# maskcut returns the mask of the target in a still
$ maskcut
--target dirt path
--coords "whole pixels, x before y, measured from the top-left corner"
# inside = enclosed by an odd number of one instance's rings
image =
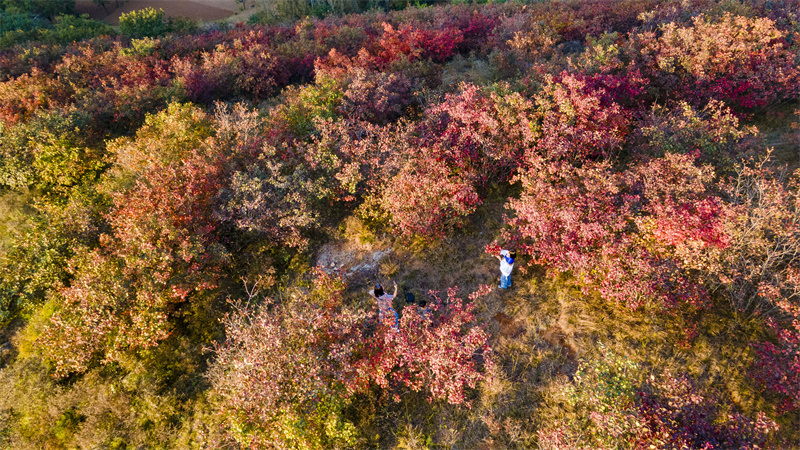
[[[242,9],[242,3],[235,0],[134,0],[120,1],[121,6],[117,9],[115,0],[108,0],[108,4],[105,9],[95,4],[93,0],[76,0],[76,12],[80,14],[87,14],[97,20],[102,20],[113,25],[118,25],[120,15],[126,13],[148,7],[159,8],[164,10],[166,17],[183,17],[206,22],[220,20],[230,17]],[[245,0],[245,7],[250,8],[254,5],[256,0]]]

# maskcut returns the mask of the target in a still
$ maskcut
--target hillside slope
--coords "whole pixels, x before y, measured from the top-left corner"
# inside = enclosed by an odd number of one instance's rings
[[[412,7],[391,3],[317,5],[317,13],[380,6],[368,12],[284,21],[256,13],[250,23],[199,29],[152,11],[124,16],[119,33],[86,19],[54,18],[39,29],[15,29],[11,19],[35,25],[44,19],[3,6],[0,62],[0,448],[527,448],[560,449],[796,448],[800,439],[800,209],[796,169],[800,161],[800,38],[796,2],[622,1],[474,2]],[[509,290],[499,288],[501,248],[516,251]]]

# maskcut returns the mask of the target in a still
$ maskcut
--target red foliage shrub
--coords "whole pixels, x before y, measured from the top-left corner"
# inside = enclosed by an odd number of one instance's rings
[[[77,257],[72,268],[75,278],[71,285],[63,290],[57,302],[56,310],[41,339],[41,345],[47,357],[56,363],[56,376],[85,371],[94,357],[101,356],[105,362],[119,360],[125,352],[154,346],[170,334],[169,315],[175,305],[187,300],[191,294],[213,288],[219,273],[219,263],[225,252],[214,242],[215,223],[211,218],[212,202],[218,187],[215,167],[198,158],[182,163],[152,168],[128,191],[114,194],[114,204],[107,217],[114,234],[101,236],[102,248]]]
[[[168,70],[168,63],[153,55],[141,57],[129,54],[123,51],[118,43],[107,49],[86,44],[79,47],[72,53],[65,55],[62,60],[54,69],[58,76],[59,82],[64,86],[70,97],[70,102],[93,116],[101,128],[109,127],[113,124],[128,126],[141,120],[147,112],[162,109],[171,95],[172,77]]]
[[[227,341],[214,347],[217,358],[209,371],[214,394],[219,396],[216,405],[225,420],[230,436],[239,443],[259,447],[271,445],[314,446],[352,441],[356,431],[344,418],[342,410],[351,395],[366,390],[372,383],[393,392],[398,384],[414,390],[427,392],[430,400],[445,400],[454,404],[469,404],[465,390],[476,386],[483,378],[476,362],[476,352],[488,357],[487,334],[478,328],[465,329],[472,320],[472,306],[455,297],[455,290],[449,290],[447,306],[443,306],[434,292],[435,305],[424,311],[412,305],[405,309],[399,329],[394,328],[394,317],[386,316],[386,322],[366,329],[364,319],[375,315],[359,313],[345,303],[343,296],[345,285],[341,278],[316,269],[308,292],[276,304],[270,300],[257,307],[234,303],[234,311],[225,317]]]
[[[665,97],[682,99],[700,107],[713,98],[724,101],[738,111],[747,111],[762,107],[782,99],[792,98],[797,95],[800,78],[796,53],[790,49],[787,40],[788,34],[776,28],[772,20],[765,18],[749,18],[726,13],[717,20],[702,14],[693,18],[691,26],[683,27],[673,22],[662,26],[659,35],[653,32],[638,33],[633,36],[627,52],[653,84],[662,87]]]
[[[349,73],[350,79],[344,94],[344,100],[340,110],[342,114],[353,120],[367,121],[378,124],[385,124],[400,118],[412,101],[411,81],[402,74],[379,72],[369,72],[358,67]]]
[[[423,57],[431,60],[435,62],[442,62],[453,56],[457,51],[464,38],[461,30],[451,27],[428,29],[423,31],[423,40],[422,45],[424,49]]]
[[[151,169],[144,174],[130,191],[113,193],[114,205],[107,218],[113,229],[116,241],[113,246],[116,255],[125,261],[126,271],[133,273],[144,271],[157,282],[162,283],[172,280],[175,272],[187,278],[188,289],[203,288],[205,282],[191,280],[196,275],[213,279],[214,271],[205,265],[210,262],[216,224],[211,214],[220,185],[217,165],[199,156],[191,155],[181,162]],[[183,267],[178,270],[171,266],[177,263]],[[183,300],[185,293],[178,296]]]
[[[675,376],[668,370],[656,376],[651,374],[648,382],[638,381],[640,369],[638,365],[607,353],[602,360],[581,364],[573,383],[567,384],[556,395],[567,404],[565,409],[578,410],[578,418],[546,424],[539,432],[539,446],[546,449],[559,450],[628,448],[635,449],[670,448],[699,448],[752,449],[767,448],[779,426],[760,411],[753,420],[740,413],[730,401],[709,390],[701,390],[695,382],[685,374]]]
[[[668,307],[682,301],[701,306],[707,299],[705,288],[689,270],[702,267],[729,244],[724,231],[725,214],[709,187],[714,173],[707,167],[696,167],[688,156],[669,155],[622,173],[614,173],[607,163],[594,163],[576,167],[565,163],[534,159],[527,173],[520,176],[524,190],[520,198],[509,202],[517,216],[509,221],[514,230],[510,238],[519,238],[519,249],[532,256],[532,262],[545,265],[556,272],[570,272],[585,291],[597,290],[604,297],[636,308],[645,301],[656,300]]]
[[[642,190],[647,203],[640,205],[641,211],[655,217],[655,227],[652,231],[654,237],[660,244],[672,246],[680,257],[686,261],[701,256],[706,248],[724,249],[730,246],[730,239],[725,228],[728,212],[723,210],[720,199],[712,194],[713,173],[708,166],[698,166],[693,163],[694,157],[669,155],[629,169],[629,185]],[[645,220],[638,223],[644,226]]]
[[[765,292],[764,294],[771,296],[778,310],[777,318],[767,320],[768,324],[777,337],[777,343],[765,342],[753,344],[760,359],[753,368],[754,378],[771,390],[783,395],[785,399],[780,408],[781,412],[796,411],[800,408],[800,391],[796,388],[800,383],[800,305],[798,305],[798,295],[800,291],[800,273],[796,270],[791,270],[784,281],[783,289],[774,289],[771,294]]]
[[[158,43],[156,53],[164,59],[168,59],[174,57],[185,59],[197,60],[203,53],[212,51],[219,45],[226,41],[230,37],[234,39],[243,32],[240,29],[232,30],[225,32],[218,29],[210,29],[204,32],[193,34],[171,34],[155,38]]]
[[[231,43],[227,42],[218,45],[213,51],[203,53],[201,62],[195,66],[188,59],[173,58],[173,67],[177,78],[184,86],[189,99],[196,102],[209,103],[215,100],[227,98],[233,95],[245,96],[258,100],[273,95],[277,88],[288,84],[290,67],[298,67],[296,60],[293,66],[275,55],[267,37],[263,32],[252,31]]]
[[[423,33],[409,25],[402,25],[399,29],[395,29],[391,24],[383,23],[384,32],[380,42],[381,53],[379,54],[380,62],[385,65],[401,57],[405,57],[412,61],[422,57],[423,47],[422,47],[425,37]]]
[[[363,48],[352,58],[338,51],[335,48],[329,51],[327,55],[316,59],[314,63],[314,69],[317,78],[324,76],[328,76],[335,79],[343,79],[350,73],[355,72],[359,69],[372,70],[378,68],[378,60]]]
[[[470,182],[450,172],[445,165],[432,160],[412,162],[397,175],[388,182],[379,201],[382,208],[390,215],[392,224],[402,234],[408,236],[415,234],[437,238],[445,237],[447,231],[462,226],[463,217],[474,212],[481,201]]]
[[[24,74],[14,79],[0,83],[0,119],[8,125],[13,125],[21,121],[27,121],[36,110],[48,108],[66,100],[63,90],[59,83],[34,67],[29,74]]]
[[[493,31],[500,23],[500,18],[491,12],[479,12],[475,9],[469,8],[466,12],[458,11],[448,11],[455,27],[461,31],[463,38],[458,47],[460,52],[466,53],[472,50],[477,50],[486,45],[490,38]]]
[[[367,339],[364,345],[364,357],[354,362],[348,387],[349,391],[357,391],[372,383],[385,389],[396,383],[401,384],[412,390],[428,392],[429,400],[445,400],[452,404],[470,404],[466,397],[466,388],[473,388],[484,378],[475,359],[479,354],[487,364],[491,364],[488,335],[479,327],[465,328],[474,320],[472,302],[464,304],[457,296],[458,288],[450,288],[447,293],[447,298],[444,302],[435,291],[430,292],[434,300],[425,310],[414,305],[404,308],[398,329],[394,329],[394,318],[387,315],[379,325],[375,335]]]
[[[532,147],[537,137],[533,103],[516,93],[499,93],[487,92],[474,85],[464,84],[457,95],[448,95],[442,103],[432,105],[425,111],[424,119],[417,127],[422,145],[430,148],[431,157],[444,161],[458,172],[464,180],[472,179],[482,185],[493,179],[508,179],[514,174],[526,149]]]
[[[347,394],[341,381],[343,371],[348,369],[348,360],[359,343],[359,326],[364,316],[345,307],[342,302],[343,281],[317,270],[309,294],[282,304],[268,300],[257,307],[235,302],[233,312],[225,315],[226,342],[214,346],[216,359],[208,371],[214,394],[219,396],[215,405],[222,416],[231,440],[252,448],[277,447],[316,447],[338,444],[354,444],[355,429],[342,416],[341,408],[346,404]]]
[[[623,111],[639,111],[649,103],[651,99],[647,92],[647,81],[637,70],[633,70],[626,73],[617,74],[603,73],[596,73],[590,76],[583,77],[578,74],[574,75],[586,84],[587,90],[601,96],[602,104],[607,105],[617,104],[624,108]]]
[[[388,23],[383,23],[384,31],[380,41],[379,61],[383,64],[387,64],[404,57],[411,61],[422,58],[437,62],[441,62],[454,55],[463,38],[461,31],[455,28],[431,29],[420,29],[408,24],[401,25],[396,29]]]
[[[627,133],[628,117],[619,105],[610,100],[603,89],[593,90],[580,78],[563,72],[558,78],[547,75],[543,89],[534,97],[538,111],[540,137],[535,146],[536,153],[555,159],[583,160],[587,158],[608,157],[621,145]]]

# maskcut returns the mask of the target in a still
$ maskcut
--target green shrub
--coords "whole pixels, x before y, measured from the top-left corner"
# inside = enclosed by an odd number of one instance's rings
[[[43,16],[49,19],[55,18],[58,14],[69,14],[73,12],[75,7],[75,0],[3,0],[0,7],[0,11],[4,11],[12,14],[19,13],[28,13],[34,16]]]
[[[55,18],[52,29],[39,30],[39,40],[49,43],[66,44],[91,38],[103,35],[115,35],[113,28],[103,22],[91,19],[85,14],[80,16],[66,15],[61,15]]]
[[[0,49],[9,48],[16,44],[28,41],[38,28],[47,26],[47,22],[44,19],[36,17],[26,13],[12,13],[0,11]]]
[[[163,9],[156,9],[150,7],[139,10],[135,10],[120,16],[119,23],[121,33],[132,38],[155,37],[163,34],[168,31],[167,23]]]
[[[58,15],[51,23],[39,16],[34,16],[27,13],[6,13],[0,12],[0,49],[7,48],[29,41],[35,41],[53,44],[67,44],[103,35],[115,35],[113,28],[103,22],[90,19],[88,15],[75,16],[71,15]]]
[[[44,195],[54,194],[59,195],[64,194],[75,186],[90,182],[102,171],[104,165],[101,152],[84,141],[85,136],[81,135],[80,130],[89,127],[89,118],[84,114],[56,111],[52,112],[42,112],[25,123],[10,127],[0,127],[0,183],[18,191],[33,189]]]
[[[149,7],[143,9],[120,15],[120,33],[134,39],[140,39],[146,37],[156,37],[170,33],[193,33],[199,28],[196,22],[187,18],[180,18],[166,17],[163,9],[156,9]]]
[[[0,12],[0,34],[1,34],[11,31],[29,31],[45,25],[46,21],[40,18],[34,17],[29,14],[23,13],[18,13]]]

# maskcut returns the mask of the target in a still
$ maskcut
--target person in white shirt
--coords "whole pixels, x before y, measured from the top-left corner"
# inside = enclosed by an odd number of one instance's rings
[[[510,277],[516,256],[516,251],[504,249],[496,256],[500,261],[500,267],[501,275],[499,289],[507,289],[511,287],[511,282]]]

